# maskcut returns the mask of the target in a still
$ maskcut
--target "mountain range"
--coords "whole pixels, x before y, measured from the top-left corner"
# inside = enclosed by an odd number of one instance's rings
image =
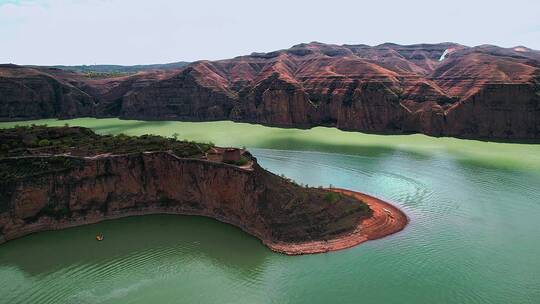
[[[388,43],[375,46],[361,45],[337,45],[312,42],[268,53],[256,53],[224,60],[181,63],[171,66],[151,66],[147,68],[122,69],[120,73],[82,70],[72,67],[44,67],[7,64],[0,65],[0,120],[25,120],[38,118],[117,117],[128,119],[208,121],[213,120],[229,120],[287,127],[309,128],[315,126],[329,126],[361,132],[398,134],[421,133],[433,136],[450,136],[464,138],[509,139],[540,139],[540,51],[521,46],[508,48],[486,45],[471,47],[453,43],[402,45]]]

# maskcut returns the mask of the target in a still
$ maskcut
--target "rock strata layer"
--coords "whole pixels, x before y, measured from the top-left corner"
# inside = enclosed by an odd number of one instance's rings
[[[346,130],[383,133],[422,133],[434,136],[451,136],[469,138],[512,139],[540,139],[540,52],[523,47],[505,48],[488,45],[469,47],[453,43],[423,44],[403,46],[389,43],[376,46],[356,45],[333,45],[314,42],[296,45],[289,49],[266,53],[259,53],[218,61],[198,61],[180,69],[150,70],[122,77],[92,78],[73,72],[50,68],[0,65],[0,120],[9,120],[54,117],[64,118],[85,116],[118,117],[129,119],[191,120],[196,121],[231,120],[289,127],[331,126]]]
[[[53,146],[55,142],[62,146],[66,139],[82,141],[79,136],[92,139],[94,143],[100,143],[100,137],[83,128],[50,128],[36,127],[41,129],[40,133],[33,134],[23,129],[21,140],[27,140],[30,134],[38,139],[41,147],[21,149],[13,132],[5,131],[1,138],[17,151],[26,151],[19,156],[11,155],[11,151],[0,158],[0,243],[40,231],[59,229],[97,222],[104,220],[136,215],[165,213],[207,216],[236,226],[259,239],[272,250],[288,254],[317,253],[346,248],[360,243],[365,239],[350,240],[347,246],[323,247],[319,243],[333,243],[361,230],[368,232],[370,220],[379,216],[379,210],[362,197],[338,194],[323,189],[302,187],[287,179],[280,177],[261,168],[254,157],[242,149],[241,164],[227,164],[218,155],[220,148],[211,148],[197,157],[181,157],[171,151],[138,152],[125,154],[105,153],[82,156],[82,149],[77,149],[77,157],[71,152],[53,155],[43,153],[61,148]],[[135,140],[121,137],[107,137],[105,142],[119,149],[123,148],[117,141]],[[43,147],[43,134],[48,134],[51,147]],[[156,142],[156,138],[140,137],[151,143]],[[184,151],[196,144],[190,143]]]

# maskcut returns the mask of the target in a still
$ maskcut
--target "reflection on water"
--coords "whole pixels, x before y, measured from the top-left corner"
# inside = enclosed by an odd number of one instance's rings
[[[80,302],[86,303],[88,297],[93,299],[120,298],[138,289],[153,286],[164,280],[175,279],[189,280],[190,275],[200,276],[198,268],[207,269],[211,272],[205,275],[225,273],[239,281],[257,281],[267,258],[271,254],[259,241],[236,228],[207,218],[165,215],[133,217],[60,231],[40,233],[6,244],[0,248],[0,283],[11,291],[1,296],[0,303],[56,303],[76,298]],[[106,239],[100,243],[94,240],[95,233],[104,233]]]
[[[202,257],[222,266],[237,269],[239,265],[255,266],[260,263],[269,252],[254,237],[240,233],[236,233],[237,228],[203,217],[160,215],[155,216],[133,217],[123,219],[108,221],[95,225],[84,226],[65,230],[31,235],[15,242],[10,242],[3,246],[1,264],[10,263],[30,275],[44,275],[55,271],[59,268],[69,267],[82,263],[101,263],[111,259],[111,256],[123,258],[135,252],[143,252],[150,248],[181,253],[187,258],[191,255]],[[99,242],[95,241],[96,233],[104,233],[107,241]],[[244,251],[249,249],[251,254],[248,258],[235,254],[238,250]],[[22,248],[31,249],[27,252],[19,250]],[[43,261],[35,263],[38,256]],[[223,249],[218,251],[212,249],[217,247]]]

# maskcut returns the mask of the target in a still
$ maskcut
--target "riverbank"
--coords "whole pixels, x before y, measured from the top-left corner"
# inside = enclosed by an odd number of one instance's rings
[[[307,242],[293,244],[289,243],[275,243],[262,241],[264,244],[274,251],[289,255],[296,255],[322,253],[350,248],[356,246],[369,240],[379,239],[398,232],[404,229],[408,222],[407,216],[399,209],[391,204],[369,195],[362,193],[344,189],[336,188],[331,188],[330,190],[349,196],[362,201],[368,205],[373,212],[372,216],[361,221],[356,228],[352,232],[331,240]]]
[[[193,212],[187,212],[183,210],[177,210],[149,208],[141,210],[111,214],[107,216],[99,215],[94,216],[90,215],[76,220],[58,222],[50,219],[36,223],[20,229],[15,233],[0,238],[0,245],[11,239],[15,239],[30,234],[43,231],[59,230],[101,222],[107,220],[111,220],[134,216],[163,214],[182,215],[193,215],[207,217],[235,226],[247,233],[261,240],[263,244],[273,251],[288,255],[298,255],[322,253],[346,249],[359,245],[369,240],[376,240],[398,232],[404,229],[408,223],[408,218],[400,209],[375,197],[362,193],[344,189],[331,188],[331,190],[364,202],[374,211],[372,216],[361,221],[352,232],[329,240],[296,243],[284,242],[276,242],[266,239],[263,235],[241,223],[232,221],[226,218],[209,213]]]
[[[237,227],[246,233],[259,239],[266,246],[273,251],[288,255],[299,255],[323,253],[351,248],[369,240],[376,240],[398,232],[404,229],[408,222],[407,216],[398,208],[379,199],[366,194],[345,189],[331,188],[330,190],[361,200],[369,206],[373,212],[372,216],[361,221],[353,232],[347,234],[331,240],[296,243],[272,242],[256,231],[249,228],[245,225],[214,214],[201,212],[187,212],[183,210],[175,210],[154,208],[111,214],[106,216],[89,214],[83,218],[67,221],[55,221],[51,219],[47,219],[20,229],[15,233],[0,237],[0,244],[34,233],[55,230],[60,230],[98,223],[104,221],[136,216],[168,214],[168,215],[201,216],[210,218]]]

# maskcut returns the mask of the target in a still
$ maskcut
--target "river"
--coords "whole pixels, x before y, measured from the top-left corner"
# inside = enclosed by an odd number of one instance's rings
[[[264,168],[311,186],[335,186],[369,193],[394,203],[406,212],[411,221],[404,231],[381,240],[371,241],[350,249],[324,254],[291,257],[271,252],[256,239],[231,226],[207,218],[184,216],[159,215],[127,218],[59,231],[34,234],[0,246],[0,303],[319,303],[539,303],[540,292],[540,145],[496,143],[446,138],[433,138],[422,135],[384,136],[341,131],[329,128],[305,130],[274,128],[231,122],[188,123],[184,122],[149,122],[85,118],[65,121],[49,120],[12,123],[0,123],[0,127],[31,123],[55,125],[71,124],[90,127],[100,133],[157,134],[202,141],[212,141],[218,145],[247,146]],[[105,234],[105,242],[95,242],[94,237],[97,232]]]

